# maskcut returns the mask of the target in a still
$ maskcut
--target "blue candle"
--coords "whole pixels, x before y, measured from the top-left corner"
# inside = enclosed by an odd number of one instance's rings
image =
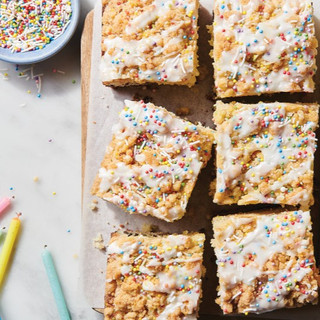
[[[57,306],[59,314],[61,320],[71,320],[71,319],[66,303],[58,276],[56,271],[51,253],[50,253],[46,248],[42,254],[42,259],[49,279],[50,285],[52,289]]]

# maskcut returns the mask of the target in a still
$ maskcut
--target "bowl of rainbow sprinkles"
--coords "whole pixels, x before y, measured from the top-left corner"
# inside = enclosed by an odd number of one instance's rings
[[[61,50],[69,41],[72,37],[78,24],[80,8],[79,0],[0,0],[0,60],[18,64],[30,64],[42,61],[52,56]]]

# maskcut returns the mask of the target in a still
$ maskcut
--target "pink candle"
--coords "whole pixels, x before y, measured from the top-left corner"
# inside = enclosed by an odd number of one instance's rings
[[[1,216],[9,206],[10,206],[11,202],[10,198],[7,197],[0,199],[0,218]]]

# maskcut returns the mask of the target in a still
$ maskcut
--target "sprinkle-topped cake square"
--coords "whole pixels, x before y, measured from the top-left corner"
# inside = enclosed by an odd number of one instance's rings
[[[127,212],[153,216],[170,222],[182,218],[186,210],[187,203],[195,184],[201,168],[205,167],[211,156],[211,150],[214,138],[212,129],[199,125],[195,125],[179,118],[162,107],[157,107],[153,104],[126,100],[124,108],[119,116],[119,123],[113,127],[113,139],[108,148],[93,187],[92,193],[117,205]]]
[[[198,72],[197,43],[198,35],[197,30],[198,8],[198,0],[120,0],[103,0],[102,35],[102,55],[100,67],[101,79],[105,85],[122,86],[149,83],[186,85],[190,87],[195,83]]]
[[[214,240],[212,242],[217,258],[219,285],[217,302],[225,314],[234,313],[262,313],[285,307],[300,307],[307,303],[317,304],[318,294],[318,288],[317,279],[319,275],[316,265],[312,240],[311,223],[309,212],[295,211],[278,214],[243,214],[223,216],[219,216],[213,219]]]
[[[196,319],[201,296],[201,278],[204,273],[204,267],[202,267],[204,235],[199,233],[174,235],[132,235],[117,233],[113,233],[107,250],[108,258],[106,277],[104,320],[123,319],[137,320],[146,319],[171,320]]]
[[[234,204],[242,205],[262,203],[289,205],[304,205],[308,207],[313,203],[313,170],[314,154],[316,147],[316,140],[315,131],[318,125],[318,104],[262,103],[251,105],[236,103],[225,104],[218,100],[214,114],[214,121],[216,125],[215,138],[217,144],[216,153],[217,179],[212,184],[214,195],[214,202],[221,204]]]
[[[274,0],[270,1],[258,0],[216,0],[214,4],[213,45],[215,88],[218,97],[224,97],[258,95],[263,93],[286,92],[314,92],[314,87],[313,77],[317,69],[315,60],[318,45],[315,35],[312,1],[308,0]]]

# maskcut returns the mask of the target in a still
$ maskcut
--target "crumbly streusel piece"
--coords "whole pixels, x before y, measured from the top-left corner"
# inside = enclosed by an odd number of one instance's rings
[[[315,60],[318,45],[315,35],[312,1],[308,0],[271,0],[267,1],[255,0],[217,0],[214,4],[214,10],[215,20],[213,26],[213,49],[215,88],[218,97],[224,97],[258,95],[263,93],[286,92],[314,92],[314,87],[313,77],[317,69]]]
[[[284,212],[280,214],[243,214],[214,217],[213,222],[214,239],[212,242],[217,258],[219,285],[217,302],[225,314],[232,313],[262,313],[285,307],[299,307],[307,303],[317,304],[318,288],[317,279],[319,275],[316,268],[312,238],[310,212],[296,211],[294,212]]]
[[[217,179],[211,184],[214,195],[214,202],[220,204],[234,204],[243,205],[261,203],[266,203],[288,205],[303,205],[307,207],[313,203],[313,166],[316,143],[315,131],[318,125],[318,112],[319,106],[315,104],[269,103],[261,103],[250,105],[235,103],[225,104],[218,100],[214,114],[214,121],[216,125],[215,138],[217,144],[216,153]]]
[[[113,233],[107,250],[108,256],[105,295],[105,320],[136,320],[147,319],[170,320],[196,319],[202,292],[201,287],[201,277],[204,273],[204,267],[202,267],[204,235],[199,233],[174,235],[131,235],[120,233]]]
[[[100,67],[101,79],[105,85],[122,86],[149,83],[186,85],[191,87],[196,81],[198,63],[197,50],[198,29],[197,25],[199,0],[138,0],[121,1],[115,0],[103,0],[102,33],[102,55]]]
[[[113,138],[108,148],[93,187],[92,192],[100,197],[113,203],[130,213],[138,213],[146,215],[151,215],[170,222],[182,218],[186,210],[187,203],[195,184],[201,168],[205,167],[211,156],[211,150],[214,138],[212,129],[199,125],[195,125],[179,118],[162,107],[157,107],[150,103],[127,101],[119,117],[119,123],[113,127]]]

